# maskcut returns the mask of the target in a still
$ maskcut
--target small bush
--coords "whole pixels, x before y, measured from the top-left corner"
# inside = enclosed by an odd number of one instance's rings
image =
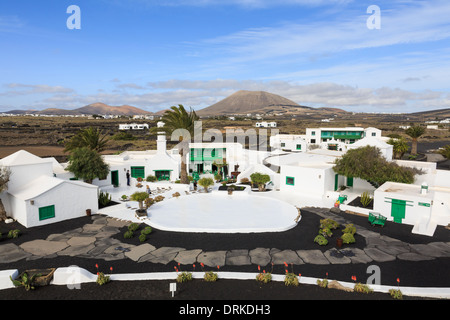
[[[337,229],[339,226],[339,224],[335,221],[331,219],[321,219],[320,222],[320,228],[326,228],[332,230]]]
[[[139,224],[135,223],[132,223],[128,226],[128,230],[133,232],[137,230],[139,228]]]
[[[323,279],[323,280],[318,279],[317,281],[317,285],[323,288],[327,288],[328,286],[328,281],[327,279]]]
[[[207,271],[209,272],[205,272],[204,276],[204,280],[208,282],[214,282],[218,280],[218,276],[217,273],[216,273],[212,271]]]
[[[98,272],[97,274],[97,278],[96,283],[99,285],[103,285],[109,282],[110,281],[110,277],[105,275],[103,272]]]
[[[152,228],[149,226],[145,227],[141,232],[141,234],[147,235],[151,233],[152,232]]]
[[[124,238],[127,239],[133,238],[134,234],[133,231],[129,230],[124,233]]]
[[[152,175],[150,175],[146,177],[146,181],[149,182],[153,182],[157,181],[157,177]]]
[[[344,244],[348,244],[355,243],[356,240],[355,239],[353,235],[354,234],[348,233],[344,233],[341,238],[342,238]]]
[[[154,201],[157,202],[163,201],[165,198],[164,196],[159,195],[155,197]]]
[[[329,228],[324,228],[319,230],[319,234],[325,237],[331,237],[333,234]]]
[[[192,273],[184,271],[179,274],[178,275],[176,281],[180,283],[187,282],[187,281],[191,281],[193,279],[192,274]]]
[[[367,286],[369,285],[358,283],[354,285],[354,292],[369,294],[370,293],[374,291]]]
[[[344,235],[346,233],[349,233],[353,235],[356,233],[356,226],[355,228],[353,224],[347,224],[346,226],[345,224],[345,229],[343,231]]]
[[[259,282],[265,283],[269,283],[272,279],[272,277],[271,273],[260,273],[256,276],[256,280]]]
[[[299,281],[297,276],[293,273],[292,272],[290,273],[286,273],[285,275],[284,284],[287,286],[297,286],[299,285]]]
[[[317,235],[314,240],[314,242],[319,244],[319,245],[323,246],[328,244],[328,240],[322,235]]]
[[[371,203],[373,200],[373,199],[369,194],[368,192],[365,192],[361,195],[360,200],[360,201],[364,208],[368,207]]]
[[[399,299],[399,300],[403,299],[402,294],[402,292],[398,289],[399,290],[395,289],[390,289],[389,292],[390,296],[395,299]]]
[[[20,230],[18,229],[14,229],[16,230],[10,230],[8,233],[7,238],[13,239],[18,238],[20,234]],[[1,233],[0,236],[1,238]]]
[[[141,242],[145,242],[146,240],[146,234],[141,233],[139,236],[139,241]]]

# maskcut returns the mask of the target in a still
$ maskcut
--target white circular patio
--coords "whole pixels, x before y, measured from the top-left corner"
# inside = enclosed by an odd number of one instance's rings
[[[235,233],[280,232],[293,228],[298,224],[294,221],[298,215],[298,210],[292,204],[270,197],[261,196],[253,192],[234,192],[233,196],[224,192],[216,191],[209,193],[200,193],[168,199],[155,204],[149,208],[146,223],[155,228],[160,230],[180,232]]]

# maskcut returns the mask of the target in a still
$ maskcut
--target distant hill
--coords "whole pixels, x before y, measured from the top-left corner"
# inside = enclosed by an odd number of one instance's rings
[[[132,106],[127,105],[117,106],[110,106],[103,103],[94,103],[89,105],[76,109],[74,111],[81,114],[96,114],[103,115],[101,114],[116,115],[137,115],[150,114],[152,113]]]
[[[428,120],[434,120],[437,118],[441,119],[446,118],[450,118],[450,108],[445,108],[447,109],[440,109],[427,111],[410,113],[409,115],[414,117],[420,117],[421,119]]]
[[[206,108],[196,111],[197,114],[201,116],[214,115],[236,114],[259,113],[267,112],[269,108],[273,112],[287,108],[301,109],[306,110],[311,108],[302,106],[288,99],[278,95],[262,91],[251,91],[241,90],[228,97]]]
[[[343,110],[335,108],[314,108],[300,105],[291,100],[275,94],[263,91],[251,91],[241,90],[228,97],[206,108],[196,111],[199,116],[228,115],[233,114],[240,114],[242,115],[251,113],[268,114],[270,113],[275,114],[279,113],[286,114],[299,114],[319,112],[325,114],[347,112]]]
[[[152,112],[147,111],[131,106],[127,105],[117,106],[110,106],[106,104],[98,102],[79,108],[71,110],[62,109],[54,108],[50,108],[39,111],[35,110],[12,110],[5,113],[14,114],[33,114],[56,115],[95,115],[93,114],[102,115],[128,115],[126,116],[139,115],[152,114]]]

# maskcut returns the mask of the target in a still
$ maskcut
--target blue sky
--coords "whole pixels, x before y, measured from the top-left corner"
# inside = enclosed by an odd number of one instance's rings
[[[353,0],[228,0],[46,0],[42,1],[16,0],[0,2],[0,112],[15,109],[76,108],[96,102],[118,105],[128,104],[154,112],[179,104],[198,109],[204,108],[240,90],[264,90],[289,98],[300,104],[315,107],[336,107],[355,112],[410,112],[450,107],[450,18],[450,0],[357,1]],[[66,22],[71,15],[66,9],[71,5],[77,5],[81,11],[80,19],[81,29],[68,30]],[[371,4],[380,7],[380,29],[367,28],[367,21],[373,14],[366,11]]]

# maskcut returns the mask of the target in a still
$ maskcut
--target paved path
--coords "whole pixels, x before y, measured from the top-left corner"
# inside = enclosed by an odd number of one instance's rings
[[[298,265],[307,264],[323,265],[334,264],[348,264],[392,261],[396,259],[414,261],[430,260],[440,257],[450,257],[450,242],[434,242],[426,244],[409,244],[396,239],[380,235],[361,226],[357,226],[357,233],[365,238],[366,246],[363,250],[355,248],[339,250],[333,248],[322,253],[321,250],[280,250],[276,248],[257,248],[250,250],[236,250],[204,251],[200,248],[187,250],[181,247],[163,247],[157,248],[151,244],[151,239],[140,245],[132,245],[123,243],[111,237],[120,232],[119,228],[126,226],[129,222],[99,215],[93,217],[93,223],[84,225],[83,227],[59,234],[52,234],[45,239],[35,240],[16,245],[11,243],[0,245],[0,270],[2,263],[9,263],[25,259],[30,260],[63,256],[75,256],[88,259],[102,259],[106,261],[128,259],[140,263],[156,263],[167,264],[172,261],[185,265],[200,263],[210,267],[222,266],[259,265],[263,267],[273,264],[278,265],[286,263]],[[330,218],[341,224],[351,223],[340,216],[332,214],[329,209],[317,208],[307,208],[324,218]]]

